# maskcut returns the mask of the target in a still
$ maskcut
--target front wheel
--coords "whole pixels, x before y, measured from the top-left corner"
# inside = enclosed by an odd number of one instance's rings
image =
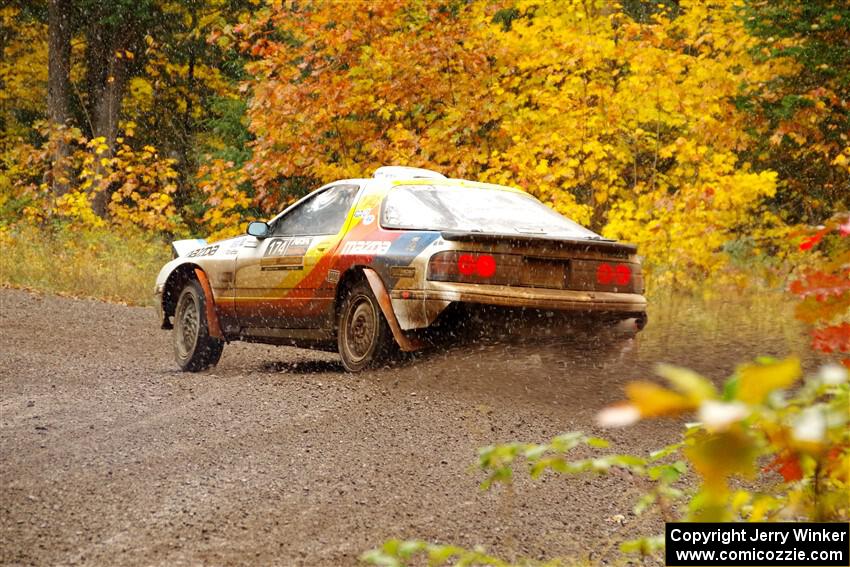
[[[210,336],[205,306],[206,299],[201,286],[196,280],[190,280],[185,286],[181,292],[176,306],[173,336],[175,356],[182,371],[196,372],[218,363],[222,353],[224,341]]]
[[[357,372],[375,365],[382,361],[388,353],[391,337],[388,326],[374,295],[366,282],[357,282],[347,293],[342,303],[338,318],[338,349],[344,368],[351,372]]]

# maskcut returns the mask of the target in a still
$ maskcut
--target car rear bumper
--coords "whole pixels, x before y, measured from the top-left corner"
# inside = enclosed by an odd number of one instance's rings
[[[442,309],[453,302],[457,302],[513,308],[621,314],[627,316],[640,316],[645,314],[647,303],[644,295],[632,293],[596,292],[498,286],[486,286],[471,284],[429,282],[431,289],[423,290],[395,290],[390,293],[392,302],[403,328],[408,329],[427,327],[432,323]]]

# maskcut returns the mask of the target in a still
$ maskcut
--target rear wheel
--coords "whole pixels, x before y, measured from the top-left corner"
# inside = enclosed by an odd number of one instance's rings
[[[343,365],[348,371],[355,372],[377,365],[386,358],[390,346],[391,336],[388,326],[375,297],[367,283],[362,281],[353,285],[344,296],[338,318],[338,349]]]
[[[195,280],[190,280],[180,293],[175,311],[173,336],[175,356],[182,371],[196,372],[216,364],[221,357],[224,341],[210,336],[205,306],[206,300],[201,285]]]

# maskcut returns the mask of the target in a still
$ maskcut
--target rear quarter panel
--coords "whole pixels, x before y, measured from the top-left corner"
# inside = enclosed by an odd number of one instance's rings
[[[391,187],[388,183],[373,182],[367,185],[350,215],[345,234],[334,256],[333,269],[329,277],[337,278],[351,268],[356,266],[373,268],[381,277],[388,290],[403,287],[421,285],[424,280],[424,263],[416,261],[423,256],[424,252],[441,240],[439,232],[426,231],[389,230],[381,227],[379,217],[383,199]]]

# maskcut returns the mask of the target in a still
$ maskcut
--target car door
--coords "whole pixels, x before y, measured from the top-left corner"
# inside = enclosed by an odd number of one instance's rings
[[[360,187],[357,183],[342,183],[321,189],[301,201],[270,223],[270,236],[263,239],[252,237],[241,248],[236,260],[234,295],[234,306],[239,324],[246,334],[264,334],[263,329],[313,329],[326,327],[333,313],[333,295],[323,283],[327,281],[330,255],[334,252],[344,232],[344,227]]]

